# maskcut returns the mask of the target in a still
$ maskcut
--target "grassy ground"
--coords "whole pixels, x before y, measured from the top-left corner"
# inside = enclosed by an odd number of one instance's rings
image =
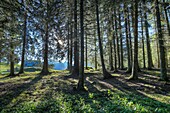
[[[10,65],[2,63],[0,65],[0,73],[1,75],[5,75],[9,74],[10,66]],[[24,70],[26,72],[30,72],[41,71],[41,67],[25,67]],[[19,71],[20,67],[21,66],[17,64],[17,65],[14,66],[15,71],[16,75]]]
[[[166,113],[170,112],[170,82],[159,81],[158,71],[145,71],[139,74],[139,80],[135,81],[128,81],[127,79],[129,75],[122,72],[117,73],[113,73],[114,78],[103,80],[101,72],[95,71],[86,71],[85,87],[87,91],[85,92],[79,92],[75,91],[73,87],[77,86],[77,77],[70,77],[68,71],[54,71],[51,75],[44,76],[37,74],[40,72],[26,72],[26,73],[16,77],[10,78],[5,75],[0,75],[0,112],[3,113],[23,112],[27,113],[60,112],[64,113],[67,112],[87,112],[91,113],[95,112],[108,113],[112,112],[138,113],[146,113],[150,112],[157,113]]]

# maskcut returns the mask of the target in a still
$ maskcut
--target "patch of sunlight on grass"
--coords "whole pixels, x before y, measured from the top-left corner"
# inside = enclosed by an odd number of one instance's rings
[[[146,95],[146,96],[154,99],[163,103],[170,104],[170,95],[166,95],[156,94],[151,94],[140,91],[138,91],[144,95]]]
[[[114,76],[122,76],[120,74],[114,73],[110,75]]]
[[[148,74],[156,76],[160,76],[160,71],[158,70],[144,70],[144,72],[148,73]],[[169,72],[166,74],[170,74]]]
[[[33,72],[29,73],[31,72],[27,72],[23,74],[21,74],[18,76],[12,77],[8,77],[8,75],[3,76],[5,75],[0,76],[1,80],[0,78],[0,82],[13,82],[11,83],[23,82],[30,79],[34,79],[37,75],[37,72]]]

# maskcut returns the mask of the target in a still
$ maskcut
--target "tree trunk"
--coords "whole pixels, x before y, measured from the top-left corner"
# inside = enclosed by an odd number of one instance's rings
[[[110,27],[111,23],[111,20],[112,22],[111,18],[109,18],[109,22],[108,25],[109,23],[108,33],[108,37],[109,51],[109,59],[110,71],[113,71],[114,70],[113,65],[113,50],[112,46],[113,44],[111,39],[113,39],[109,37],[111,37],[111,25]]]
[[[84,25],[83,19],[84,21],[83,10],[83,0],[80,0],[80,20],[81,34],[81,70],[80,71],[78,84],[77,89],[80,90],[85,90],[84,87],[84,28],[83,23]]]
[[[72,75],[77,76],[79,75],[79,57],[78,44],[77,29],[77,0],[74,0],[74,68],[72,74]]]
[[[73,52],[73,35],[72,37],[73,33],[72,23],[71,22],[71,26],[70,39],[70,69],[69,69],[71,74],[72,71],[72,66]]]
[[[13,40],[13,39],[12,37],[10,44],[10,50],[11,48],[10,52],[11,50],[10,55],[10,72],[9,76],[15,76],[14,69],[14,57],[13,59],[14,53]]]
[[[130,79],[134,79],[132,80],[138,79],[138,0],[135,0],[135,9],[134,7],[135,11],[135,17],[134,22],[135,24],[134,29],[135,27],[134,32],[134,55],[133,58],[134,56],[133,60],[132,73],[130,77]]]
[[[67,46],[68,44],[67,53],[67,62],[68,60],[67,64],[67,68],[69,71],[70,67],[70,33],[69,35],[70,31],[70,26],[69,28],[70,24],[69,26],[70,22],[68,22],[68,31],[67,38],[68,36],[67,41]]]
[[[142,45],[143,57],[143,68],[145,69],[146,68],[145,61],[145,47],[144,42],[145,38],[144,40],[143,28],[143,24],[142,17],[141,18],[141,24],[142,36]]]
[[[121,12],[119,12],[119,27],[120,33],[119,31],[120,35],[119,33],[120,37],[120,69],[123,69],[124,68],[123,61],[123,41],[122,36],[122,32],[121,28],[122,30],[121,23]],[[118,7],[121,8],[121,7],[122,6]],[[119,10],[120,10],[120,9],[119,8]]]
[[[114,70],[113,65],[113,54],[112,56],[113,53],[112,42],[113,41],[109,40],[109,47],[110,45],[109,49],[110,47],[109,51],[110,50],[109,55],[109,59],[110,61],[109,60],[110,66],[110,71],[113,71]]]
[[[115,12],[114,16],[115,14],[115,25],[116,39],[116,43],[117,55],[118,67],[120,70],[120,59],[119,46],[119,41],[118,32],[117,28],[118,30],[117,19],[117,15],[116,8],[114,12]]]
[[[86,53],[85,51],[86,55],[86,69],[88,69],[88,64],[87,55],[88,57],[87,52],[87,32],[86,35]]]
[[[24,73],[24,69],[25,55],[25,50],[26,40],[27,26],[27,13],[25,10],[24,21],[24,30],[23,43],[22,54],[21,65],[19,73],[20,74]]]
[[[159,43],[158,45],[159,41],[157,40],[156,41],[157,53],[157,61],[158,63],[157,67],[160,68],[160,64],[159,59],[160,59],[159,48]],[[157,31],[158,33],[157,29],[157,27],[156,23],[157,25],[155,15],[154,17],[155,28],[156,38],[157,39],[158,39],[158,36]]]
[[[161,26],[161,22],[160,17],[161,19],[159,9],[158,0],[156,0],[155,2],[156,8],[155,6],[156,10],[157,23],[158,35],[159,42],[160,56],[160,61],[161,71],[160,69],[161,73],[160,79],[164,80],[168,80],[167,73],[166,65],[165,52],[164,44],[163,39],[162,31]]]
[[[98,0],[95,0],[96,4],[96,15],[97,19],[96,17],[97,25],[98,36],[99,42],[100,55],[101,59],[102,68],[104,79],[106,79],[112,77],[110,73],[108,73],[105,67],[103,55],[103,48],[101,39],[100,34],[100,29],[99,18],[98,5]]]
[[[49,74],[48,67],[48,37],[49,39],[48,34],[49,27],[48,24],[48,19],[49,15],[48,17],[49,13],[48,15],[49,11],[49,5],[47,0],[47,13],[46,22],[45,35],[45,43],[44,56],[43,68],[41,72],[42,75],[48,75]]]
[[[118,55],[116,50],[116,40],[118,38],[118,35],[117,35],[117,20],[116,20],[116,9],[114,9],[114,25],[112,24],[113,28],[115,30],[115,35],[113,35],[113,47],[114,47],[114,57],[115,59],[114,59],[114,70],[115,72],[119,71],[117,70],[117,56]],[[115,26],[114,26],[115,25]]]
[[[152,61],[152,57],[150,44],[149,31],[148,27],[147,14],[145,10],[145,6],[143,10],[144,10],[145,27],[146,36],[146,40],[147,50],[148,64],[148,68],[149,70],[152,69],[153,65]],[[143,4],[146,5],[146,1],[144,0],[143,0]]]
[[[130,50],[130,61],[132,62],[130,62],[132,66],[133,57],[132,46],[132,42],[131,29],[130,18],[130,14],[129,16],[130,11],[128,9],[128,15],[127,13],[128,17],[127,16],[128,20],[128,32],[129,36]],[[133,10],[131,11],[132,21],[132,27],[134,23],[133,16]],[[132,4],[133,6],[133,3]]]
[[[117,68],[117,63],[116,50],[116,43],[115,39],[116,41],[114,34],[113,35],[113,42],[114,54],[114,71],[117,72],[118,71]]]
[[[167,25],[168,34],[170,37],[170,30],[169,19],[167,14],[167,10],[165,6],[164,5],[164,9],[166,21]],[[162,1],[165,2],[165,0]]]
[[[141,27],[142,41],[142,45],[143,59],[143,68],[145,69],[146,68],[145,59],[145,46],[144,41],[145,39],[144,38],[143,25],[143,17],[142,8],[140,11],[141,16],[140,14],[141,18]]]
[[[126,38],[126,44],[128,59],[128,64],[127,71],[125,72],[130,73],[132,69],[130,58],[130,52],[129,43],[128,30],[128,26],[127,22],[128,24],[127,17],[127,9],[125,3],[124,6],[124,13],[125,17],[124,15],[125,22],[125,26]]]
[[[95,39],[95,70],[97,70],[97,44],[96,46],[97,41],[96,34],[96,29],[94,33]]]
[[[42,75],[46,75],[49,74],[48,67],[48,22],[46,22],[46,29],[45,40],[45,44],[44,57],[43,68],[41,72]]]

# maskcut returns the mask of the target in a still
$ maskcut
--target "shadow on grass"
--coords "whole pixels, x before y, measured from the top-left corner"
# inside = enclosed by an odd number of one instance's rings
[[[147,82],[142,80],[134,81],[127,81],[124,77],[120,76],[117,76],[113,78],[104,80],[101,78],[103,78],[100,73],[86,73],[85,76],[85,85],[88,89],[88,91],[86,92],[81,92],[75,91],[71,88],[73,84],[71,80],[77,79],[66,76],[65,78],[63,75],[55,76],[50,77],[47,82],[45,82],[43,87],[48,87],[40,98],[40,102],[36,105],[34,109],[32,109],[30,105],[28,109],[32,112],[42,112],[40,113],[47,112],[98,112],[102,113],[107,112],[125,112],[129,113],[140,112],[160,112],[165,113],[169,111],[170,111],[170,104],[163,103],[157,100],[151,98],[144,94],[140,92],[147,87],[141,86],[141,84],[151,84]],[[26,84],[22,84],[15,88],[10,89],[10,91],[14,93],[8,94],[7,95],[12,97],[8,101],[6,97],[6,104],[2,103],[0,103],[4,108],[5,107],[11,102],[13,98],[15,98],[25,90],[26,90],[37,82],[42,79],[42,76],[38,76],[30,82]],[[5,98],[5,94],[0,97],[0,101],[4,96]],[[16,92],[15,89],[23,89]],[[141,87],[144,87],[142,90]],[[149,89],[152,90],[154,89]]]
[[[168,111],[170,110],[170,104],[163,103],[159,101],[149,97],[148,96],[143,94],[144,93],[141,93],[143,89],[147,88],[149,87],[139,86],[135,86],[136,83],[141,83],[145,84],[149,83],[142,80],[138,80],[134,85],[130,86],[127,84],[125,83],[129,81],[122,81],[122,79],[118,79],[121,77],[114,77],[114,78],[107,80],[101,80],[101,79],[99,80],[95,79],[96,84],[100,84],[102,83],[101,87],[102,86],[105,85],[104,89],[106,87],[108,87],[108,90],[111,90],[113,88],[114,93],[113,96],[114,97],[116,93],[116,91],[114,91],[114,87],[115,88],[122,92],[122,93],[119,94],[119,96],[128,100],[127,105],[128,103],[128,102],[132,102],[137,104],[143,106],[143,107],[148,109],[148,112],[159,112],[157,111],[156,111],[159,106],[161,110],[162,113],[164,109],[166,113]],[[160,94],[165,95],[168,93],[164,91],[163,92],[163,93],[159,91],[161,90],[156,90],[156,88],[152,88],[154,89],[150,89],[148,90],[153,90],[154,92],[154,94]],[[92,86],[90,86],[92,89],[93,91],[94,87]],[[165,88],[160,86],[158,87],[161,87],[163,89]],[[122,100],[120,99],[121,100],[116,100],[118,101]],[[121,105],[124,106],[124,105],[125,104]],[[112,101],[114,101],[113,99]],[[112,88],[111,87],[112,85]],[[126,104],[125,105],[126,107]]]
[[[41,75],[37,75],[34,79],[27,83],[24,83],[15,85],[11,83],[10,82],[9,87],[2,88],[1,90],[3,90],[0,92],[4,91],[5,93],[0,96],[0,111],[4,109],[3,108],[7,107],[9,103],[10,104],[11,103],[13,99],[17,98],[20,94],[28,89],[33,85],[38,82],[38,81],[42,79],[43,76]]]

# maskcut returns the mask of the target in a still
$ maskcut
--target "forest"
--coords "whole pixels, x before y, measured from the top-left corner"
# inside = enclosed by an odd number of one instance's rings
[[[170,113],[170,0],[0,0],[0,113]]]

